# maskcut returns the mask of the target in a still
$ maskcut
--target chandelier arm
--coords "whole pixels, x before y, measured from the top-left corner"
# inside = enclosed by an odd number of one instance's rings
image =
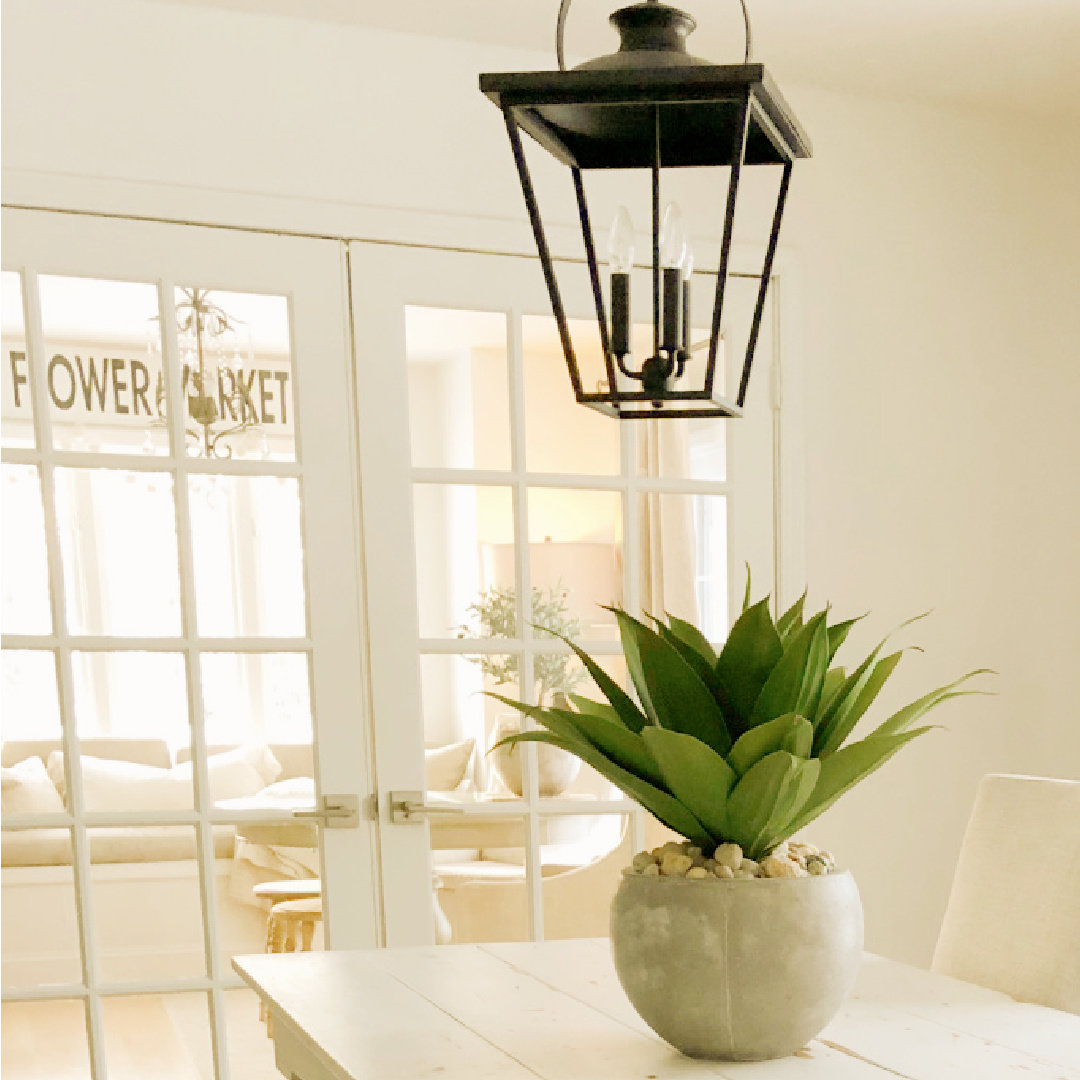
[[[753,50],[752,32],[750,18],[746,0],[739,0],[740,6],[742,10],[745,32],[744,63],[749,63]]]
[[[556,44],[558,67],[561,72],[566,70],[564,49],[565,27],[569,10],[572,0],[561,0],[557,19]]]
[[[559,71],[566,71],[564,43],[565,39],[565,27],[572,0],[561,0],[557,18],[556,37],[556,51]],[[749,63],[753,50],[752,28],[746,0],[739,0],[743,16],[745,36],[744,55],[744,63]]]

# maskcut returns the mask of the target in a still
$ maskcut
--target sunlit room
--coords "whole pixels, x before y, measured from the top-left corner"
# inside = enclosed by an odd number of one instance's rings
[[[1080,728],[1074,684],[1080,645],[1080,2],[1076,0],[726,0],[618,5],[591,0],[397,0],[5,0],[2,16],[2,849],[2,1080],[558,1080],[673,1077],[1080,1080]]]

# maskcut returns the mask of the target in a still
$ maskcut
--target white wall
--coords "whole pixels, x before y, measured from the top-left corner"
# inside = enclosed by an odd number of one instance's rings
[[[928,961],[977,777],[991,769],[1080,777],[1080,726],[1071,670],[1080,651],[1080,580],[1074,560],[1080,521],[1080,436],[1071,411],[1080,396],[1080,203],[1074,190],[1080,159],[1076,125],[969,115],[915,105],[786,88],[815,144],[815,158],[796,170],[784,240],[800,270],[806,410],[807,567],[813,598],[848,614],[872,608],[860,644],[925,607],[937,612],[906,638],[927,647],[899,669],[893,703],[977,665],[995,667],[998,696],[960,701],[939,715],[949,728],[920,740],[824,818],[814,833],[856,870],[867,904],[869,947],[915,963]],[[275,226],[305,218],[346,232],[357,205],[406,209],[520,222],[525,220],[499,116],[476,90],[476,72],[552,66],[548,55],[133,0],[7,0],[3,12],[3,152],[6,201],[116,209]],[[561,216],[570,221],[569,184],[560,181]],[[540,168],[541,187],[553,182],[554,169]]]

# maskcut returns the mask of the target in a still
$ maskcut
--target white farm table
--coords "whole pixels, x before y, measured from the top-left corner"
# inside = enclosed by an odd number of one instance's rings
[[[234,959],[234,967],[270,1006],[278,1067],[289,1080],[659,1080],[697,1076],[741,1080],[1080,1080],[1080,1017],[1014,1001],[1002,994],[867,954],[853,996],[825,1031],[795,1056],[772,1062],[732,1063],[692,1061],[667,1046],[636,1015],[617,984],[607,939],[529,944],[461,945],[369,951],[247,956]]]

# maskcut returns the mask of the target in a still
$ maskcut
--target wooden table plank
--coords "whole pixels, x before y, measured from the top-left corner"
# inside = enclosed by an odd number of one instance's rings
[[[1002,993],[918,968],[866,955],[852,997],[874,1003],[887,1003],[890,1007],[934,1022],[953,1030],[985,1040],[1073,1070],[1080,1069],[1080,1017],[1036,1005],[1016,1002]]]
[[[669,1047],[638,1015],[622,990],[613,966],[609,941],[605,939],[548,941],[540,945],[529,943],[498,943],[479,947],[575,1000],[642,1034],[664,1047]],[[763,1080],[793,1077],[804,1080],[881,1080],[889,1074],[876,1066],[814,1040],[798,1056],[753,1064],[753,1073],[747,1074],[749,1064],[712,1062],[707,1064],[715,1075],[726,1077],[759,1077]]]
[[[369,961],[377,953],[345,952],[314,952],[241,957],[234,960],[234,968],[310,1043],[320,1051],[328,1076],[352,1080],[535,1080],[536,1075]]]
[[[690,1075],[737,1080],[1080,1080],[1080,1018],[1030,1005],[955,980],[867,956],[854,994],[822,1035],[795,1057],[760,1063],[697,1062],[680,1055],[656,1036],[635,1013],[618,984],[606,939],[582,941],[450,946],[348,953],[315,953],[238,958],[233,965],[281,1016],[281,1052],[316,1054],[312,1077],[351,1080],[677,1080]]]

